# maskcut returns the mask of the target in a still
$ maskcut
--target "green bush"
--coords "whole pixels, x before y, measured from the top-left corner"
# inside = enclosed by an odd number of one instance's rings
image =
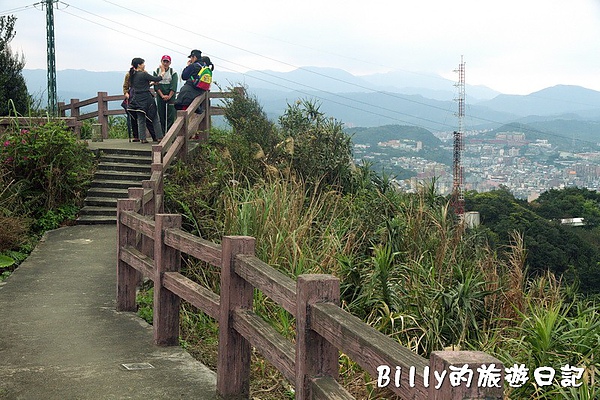
[[[335,119],[326,117],[320,110],[320,105],[308,100],[301,100],[288,106],[284,114],[279,120],[285,139],[280,147],[284,147],[286,156],[291,159],[291,166],[299,175],[310,183],[316,183],[320,182],[328,186],[332,185],[347,189],[351,183],[352,142],[350,138],[343,130],[343,124]]]
[[[4,134],[0,148],[0,163],[6,174],[6,179],[17,184],[22,204],[21,215],[28,215],[34,218],[40,218],[50,211],[55,211],[67,205],[78,205],[84,197],[88,185],[93,174],[95,158],[84,143],[78,141],[62,122],[51,120],[44,125],[34,126],[29,129],[21,129],[14,127]]]

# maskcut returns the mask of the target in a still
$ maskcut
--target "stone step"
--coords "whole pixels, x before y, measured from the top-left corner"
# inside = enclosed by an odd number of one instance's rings
[[[112,180],[98,179],[94,179],[91,184],[91,188],[106,188],[123,189],[127,189],[130,187],[142,187],[142,181],[130,180],[132,181],[124,180]]]
[[[102,161],[98,164],[97,171],[108,171],[131,172],[137,172],[150,174],[151,170],[151,166],[149,162],[147,165],[139,164],[126,163],[120,162],[122,163],[108,162]]]
[[[131,181],[137,181],[141,182],[150,178],[151,174],[143,172],[127,171],[123,172],[114,170],[97,170],[95,174],[95,180],[108,180]]]
[[[89,215],[82,215],[76,220],[77,224],[84,225],[95,225],[106,224],[104,225],[112,224],[116,224],[116,215],[112,217],[111,216]]]
[[[77,220],[77,224],[116,224],[117,204],[117,199],[128,198],[128,187],[142,187],[142,181],[150,179],[151,173],[151,165],[152,153],[150,148],[146,150],[124,149],[103,149],[98,151],[100,159],[90,188],[84,201],[84,206],[80,211],[80,215]]]
[[[151,158],[152,151],[150,147],[146,150],[146,149],[142,150],[138,149],[103,149],[97,151],[100,157],[106,156],[119,155],[131,155],[141,157],[148,157],[148,159],[152,159]]]
[[[108,207],[115,208],[116,211],[117,203],[117,199],[115,198],[99,197],[86,197],[84,200],[84,206]]]
[[[97,197],[122,198],[128,198],[128,188],[122,188],[100,187],[91,187],[88,191],[87,197]]]
[[[112,216],[116,216],[117,212],[116,208],[109,207],[89,206],[84,206],[80,211],[80,215],[89,215]]]
[[[151,165],[151,154],[145,155],[119,154],[109,154],[107,155],[103,155],[101,158],[103,162],[114,163],[124,163],[146,165]]]

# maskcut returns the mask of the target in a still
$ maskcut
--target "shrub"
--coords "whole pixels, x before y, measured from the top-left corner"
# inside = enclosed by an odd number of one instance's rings
[[[77,204],[82,200],[93,173],[94,157],[84,143],[78,141],[62,122],[50,121],[44,125],[35,126],[30,129],[21,129],[15,127],[4,135],[2,144],[0,148],[0,162],[7,173],[7,178],[19,186],[19,193],[23,203],[22,213],[37,218],[45,214],[50,210],[55,210],[64,205],[71,204]]]
[[[291,159],[291,166],[299,175],[310,183],[316,183],[320,181],[326,185],[334,185],[346,189],[351,183],[352,142],[350,138],[343,130],[343,124],[335,119],[326,117],[321,111],[318,104],[308,100],[302,100],[289,105],[283,116],[279,120],[285,139],[285,155]]]

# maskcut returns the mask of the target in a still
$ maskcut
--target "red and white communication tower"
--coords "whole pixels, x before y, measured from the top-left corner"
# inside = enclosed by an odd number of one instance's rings
[[[463,169],[461,161],[461,155],[464,148],[463,136],[465,111],[465,64],[461,55],[461,61],[458,70],[453,71],[459,73],[459,82],[455,85],[458,89],[458,98],[456,99],[458,103],[458,129],[454,131],[453,154],[453,188],[451,204],[456,215],[463,217],[465,210],[464,204],[463,181]]]

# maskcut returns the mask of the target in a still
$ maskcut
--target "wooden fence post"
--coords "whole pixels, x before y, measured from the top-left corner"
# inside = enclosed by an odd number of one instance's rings
[[[76,107],[76,104],[79,103],[79,99],[71,99],[70,102],[69,107],[70,113],[70,117],[73,117],[77,119],[75,120],[79,120],[80,112],[80,111],[79,107]]]
[[[144,192],[144,188],[134,187],[130,187],[128,190],[128,197],[135,200],[139,205],[139,210],[136,204],[136,211],[141,215],[146,216],[145,209],[143,203]],[[153,256],[154,249],[153,238],[148,237],[145,235],[138,234],[139,239],[138,242],[140,246],[139,248],[140,252],[149,257]]]
[[[222,258],[220,296],[219,341],[219,351],[217,363],[217,393],[226,399],[247,399],[249,395],[251,346],[247,340],[232,327],[233,311],[238,308],[251,309],[253,300],[253,287],[235,273],[234,268],[235,259],[238,254],[254,255],[255,239],[247,236],[224,236],[222,242]]]
[[[210,105],[210,93],[208,90],[205,94],[205,98],[201,104],[204,111],[204,115],[202,120],[199,125],[199,130],[200,132],[198,136],[200,141],[207,141],[208,139],[211,126]]]
[[[121,251],[124,246],[136,246],[137,238],[136,232],[120,222],[121,211],[132,211],[135,209],[136,199],[119,199],[117,202],[117,290],[116,307],[117,311],[137,311],[136,296],[136,289],[141,280],[141,274],[131,266],[121,260]]]
[[[179,314],[180,298],[162,286],[163,278],[165,272],[179,272],[181,265],[180,252],[164,244],[164,233],[166,229],[173,228],[181,228],[182,215],[156,214],[155,219],[154,254],[154,269],[155,273],[154,282],[154,305],[153,322],[154,342],[156,345],[167,346],[177,345],[179,338]]]
[[[160,178],[157,183],[153,186],[154,191],[155,213],[164,213],[164,184],[163,163],[153,163],[151,166],[152,173],[156,172],[160,172]]]
[[[148,216],[154,217],[158,213],[157,209],[156,192],[156,186],[157,182],[153,180],[143,180],[142,183],[142,188],[146,190],[151,190],[153,194],[151,198],[147,203],[143,205],[143,215]]]
[[[190,139],[189,135],[187,131],[189,121],[186,120],[186,126],[185,124],[186,129],[180,129],[177,136],[182,138],[183,142],[181,147],[177,156],[182,160],[186,160],[189,148],[189,139]]]
[[[151,164],[162,164],[162,157],[163,145],[161,144],[155,144],[157,145],[152,145],[152,160]]]
[[[310,387],[312,378],[319,376],[329,376],[335,379],[339,378],[339,351],[326,340],[311,329],[310,308],[316,302],[331,302],[339,305],[340,297],[340,290],[339,279],[331,275],[319,274],[308,274],[298,276],[296,301],[297,305],[296,322],[297,327],[296,340],[296,359],[295,364],[296,368],[295,397],[299,400],[306,400],[311,398]]]
[[[176,114],[176,119],[177,119],[181,118],[183,123],[181,127],[181,131],[186,132],[187,135],[188,125],[189,127],[189,121],[187,115],[187,111],[185,110],[178,110]]]
[[[438,400],[466,399],[475,400],[503,400],[504,366],[499,360],[483,352],[477,351],[440,351],[431,353],[430,358],[429,399]],[[438,382],[444,373],[442,384]]]
[[[59,114],[58,112],[59,117],[64,117],[66,116],[65,111],[65,103],[63,102],[58,102],[58,106]]]
[[[144,191],[148,190],[152,190],[152,196],[148,202],[142,206],[144,211],[143,215],[154,218],[154,216],[159,213],[156,209],[157,205],[156,196],[156,186],[158,182],[149,179],[149,180],[142,181],[142,187]]]
[[[108,103],[105,98],[108,96],[107,92],[98,92],[98,97],[97,101],[98,109],[98,121],[102,126],[101,132],[103,139],[108,139],[108,118],[107,113],[108,107]]]

